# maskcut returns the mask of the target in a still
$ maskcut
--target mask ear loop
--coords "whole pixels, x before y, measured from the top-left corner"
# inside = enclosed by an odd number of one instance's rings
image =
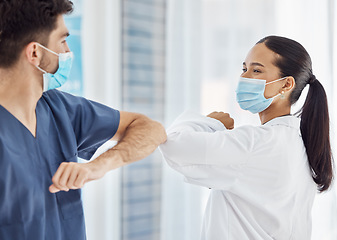
[[[272,83],[280,81],[285,79],[286,78],[288,77],[284,77],[267,83],[264,85],[272,84]]]
[[[36,64],[36,68],[42,72],[44,73],[48,73],[46,71],[41,68],[37,65]]]
[[[285,97],[284,93],[285,93],[283,90],[282,92],[274,96],[273,98],[277,98],[275,97],[280,96],[281,99],[285,99]],[[288,77],[284,77],[279,79],[266,83],[266,85],[276,82],[286,79]]]
[[[39,43],[37,43],[39,46],[47,51],[48,51],[53,54],[57,56],[58,56],[60,55],[55,52],[51,50]]]
[[[58,54],[51,50],[41,44],[37,42],[37,45],[44,49],[45,50],[59,57],[59,54]],[[48,72],[44,70],[37,65],[36,64],[36,68],[40,70],[41,72],[46,73]]]

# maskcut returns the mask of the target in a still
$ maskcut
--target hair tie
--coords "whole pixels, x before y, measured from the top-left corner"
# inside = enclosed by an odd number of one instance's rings
[[[309,79],[308,84],[310,84],[310,85],[316,81],[317,80],[315,75],[312,74]]]

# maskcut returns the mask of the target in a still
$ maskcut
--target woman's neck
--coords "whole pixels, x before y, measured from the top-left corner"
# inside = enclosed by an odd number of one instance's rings
[[[259,117],[260,117],[261,124],[264,124],[269,121],[275,118],[287,115],[290,115],[290,106],[274,107],[270,106],[270,107],[263,111],[259,113]]]

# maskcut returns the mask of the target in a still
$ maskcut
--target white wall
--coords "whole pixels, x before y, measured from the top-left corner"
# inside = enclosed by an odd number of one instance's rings
[[[165,111],[166,119],[165,124],[167,128],[177,116],[187,109],[196,111],[200,111],[200,99],[201,67],[202,55],[199,50],[201,43],[201,23],[200,19],[201,7],[201,0],[167,0],[167,39],[166,60],[167,64],[166,69],[166,100]],[[201,230],[203,210],[205,206],[207,198],[202,188],[188,184],[184,184],[182,176],[170,168],[164,162],[163,169],[163,183],[161,228],[161,240],[182,240],[199,239]]]
[[[103,0],[97,1],[87,0],[83,0],[83,30],[82,34],[83,40],[83,58],[84,96],[88,98],[120,110],[121,94],[121,67],[120,56],[121,50],[120,35],[121,21],[120,0]],[[120,170],[114,170],[98,181],[91,182],[86,185],[83,190],[83,197],[88,240],[120,240]],[[98,154],[113,146],[114,142],[109,142],[102,146],[94,157]]]

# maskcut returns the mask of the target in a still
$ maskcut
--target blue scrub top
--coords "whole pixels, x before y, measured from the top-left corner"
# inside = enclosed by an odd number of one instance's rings
[[[118,129],[120,116],[118,111],[97,103],[56,90],[46,91],[37,104],[36,110],[37,122],[36,137],[34,137],[28,129],[4,108],[0,104],[0,240],[86,240],[83,211],[80,190],[73,190],[51,194],[48,189],[52,182],[52,177],[62,162],[77,162],[78,157],[89,160],[95,152],[103,143],[112,138]]]

